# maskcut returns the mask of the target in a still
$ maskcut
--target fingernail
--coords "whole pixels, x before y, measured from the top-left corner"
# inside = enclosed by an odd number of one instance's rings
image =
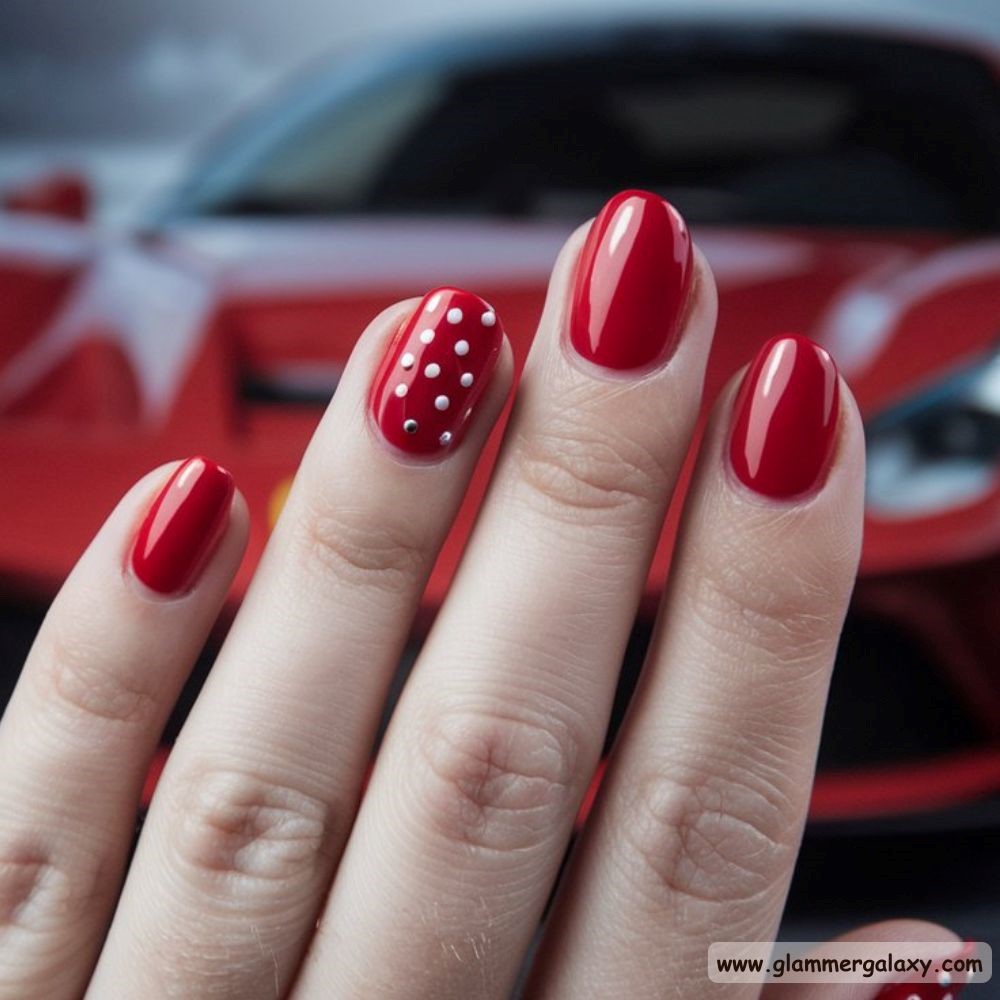
[[[385,439],[406,453],[417,455],[435,455],[458,445],[498,359],[504,332],[493,308],[475,294],[447,287],[428,292],[393,342],[374,382],[371,399],[372,414]]]
[[[639,369],[667,359],[675,349],[693,272],[693,252],[689,231],[681,215],[666,200],[648,192],[632,190],[619,193],[606,204],[593,223],[578,262],[571,303],[570,340],[578,354],[597,365],[616,370]]]
[[[776,499],[786,499],[807,493],[816,487],[827,468],[834,442],[838,415],[839,382],[836,366],[828,353],[808,339],[797,335],[784,335],[772,339],[760,350],[745,377],[735,403],[730,445],[731,464],[738,478],[748,487],[758,493]]]
[[[141,525],[132,548],[131,565],[135,576],[150,589],[167,596],[184,592],[192,586],[222,535],[228,520],[234,489],[234,481],[229,472],[204,457],[196,457],[187,460],[178,468],[156,498]]]

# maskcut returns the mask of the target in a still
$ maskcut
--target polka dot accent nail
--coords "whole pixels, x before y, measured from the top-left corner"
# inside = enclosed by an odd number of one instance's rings
[[[476,295],[454,288],[439,288],[427,294],[392,343],[373,385],[371,400],[373,416],[385,440],[406,453],[422,455],[441,454],[457,446],[496,363],[503,338],[503,328],[491,306]]]

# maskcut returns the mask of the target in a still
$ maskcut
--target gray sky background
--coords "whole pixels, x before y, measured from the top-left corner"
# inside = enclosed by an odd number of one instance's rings
[[[295,0],[95,0],[2,0],[0,7],[0,141],[33,137],[95,137],[137,140],[190,135],[206,129],[303,62],[374,33],[405,33],[506,17],[555,16],[570,10],[611,11],[623,8],[619,0]],[[829,15],[882,12],[882,18],[906,20],[908,10],[917,15],[940,14],[945,7],[949,17],[967,21],[976,30],[1000,26],[1000,0],[810,0],[783,4],[781,0],[729,0],[723,7],[742,9],[785,6]],[[629,9],[666,11],[682,6],[678,0],[629,3]]]
[[[989,37],[1000,51],[1000,0],[167,0],[0,0],[0,190],[59,167],[83,171],[94,189],[100,220],[127,225],[180,174],[199,140],[308,61],[364,44],[374,35],[398,37],[516,19],[530,32],[533,17],[553,21],[579,11],[613,18],[619,11],[656,12],[715,9],[741,14],[784,9],[825,22],[854,20],[935,30],[943,22],[979,40]]]

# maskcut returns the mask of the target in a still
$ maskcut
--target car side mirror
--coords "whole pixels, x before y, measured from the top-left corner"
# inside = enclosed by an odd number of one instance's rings
[[[80,174],[69,171],[60,171],[47,174],[15,186],[4,192],[2,199],[3,208],[9,212],[44,216],[79,223],[85,222],[90,216],[93,198],[91,188],[86,178]]]

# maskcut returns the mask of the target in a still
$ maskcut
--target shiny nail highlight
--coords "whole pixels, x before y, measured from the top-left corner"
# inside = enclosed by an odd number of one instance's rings
[[[503,338],[503,328],[493,308],[480,297],[459,289],[447,287],[428,292],[392,343],[373,384],[371,403],[373,417],[385,439],[405,453],[432,457],[458,445],[498,360]]]
[[[745,377],[735,402],[730,444],[730,461],[737,476],[747,487],[767,497],[782,500],[805,494],[818,486],[828,466],[834,444],[839,410],[839,381],[836,366],[828,353],[807,338],[796,335],[784,335],[772,339],[760,350]]]
[[[188,591],[206,564],[227,525],[234,492],[234,482],[229,472],[200,455],[185,461],[175,472],[156,498],[139,528],[131,553],[131,568],[136,577],[149,588],[161,594],[172,595]]]
[[[578,354],[597,365],[614,370],[641,369],[666,360],[675,350],[691,285],[693,270],[693,250],[689,231],[681,215],[665,200],[647,191],[631,190],[619,193],[606,204],[593,223],[579,259],[574,282],[569,323],[569,340]]]

